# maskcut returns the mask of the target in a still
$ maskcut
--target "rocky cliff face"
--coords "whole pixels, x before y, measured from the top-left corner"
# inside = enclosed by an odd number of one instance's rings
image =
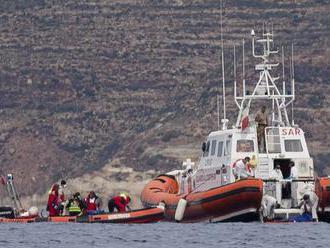
[[[216,99],[221,81],[220,44],[220,9],[218,0],[193,1],[179,0],[149,0],[75,1],[71,0],[59,1],[48,0],[6,1],[0,2],[0,168],[4,173],[11,172],[15,175],[19,191],[25,195],[46,192],[50,184],[62,178],[73,178],[76,186],[85,181],[78,181],[83,175],[92,181],[96,172],[102,172],[102,178],[116,183],[130,179],[129,174],[123,175],[108,168],[130,167],[138,172],[150,171],[154,173],[166,171],[179,166],[185,157],[198,158],[200,144],[209,131],[216,128]],[[272,23],[279,43],[284,43],[288,55],[290,43],[295,43],[296,79],[298,87],[295,116],[296,121],[306,131],[311,153],[316,159],[316,166],[319,173],[329,172],[327,165],[330,158],[328,132],[330,117],[329,113],[330,73],[330,3],[326,0],[310,1],[239,0],[225,1],[224,20],[224,34],[226,54],[226,70],[229,118],[234,121],[236,110],[232,100],[232,56],[233,44],[239,46],[243,38],[248,40],[251,27],[261,31],[263,21]],[[248,58],[247,77],[250,86],[256,77],[253,68],[253,60]],[[140,182],[147,179],[140,173],[133,181]],[[236,51],[241,55],[241,48]],[[90,185],[97,188],[101,185]]]

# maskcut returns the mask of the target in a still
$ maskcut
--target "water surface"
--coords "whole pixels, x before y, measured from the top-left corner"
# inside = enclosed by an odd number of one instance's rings
[[[164,247],[182,248],[201,247],[228,247],[232,248],[239,247],[269,247],[273,248],[302,247],[330,247],[330,225],[325,223],[295,223],[285,224],[237,223],[219,223],[213,224],[209,223],[189,224],[164,223],[146,224],[110,224],[46,223],[14,224],[0,224],[0,248],[54,247],[59,248],[68,247],[72,248],[109,247],[155,247],[159,248]]]

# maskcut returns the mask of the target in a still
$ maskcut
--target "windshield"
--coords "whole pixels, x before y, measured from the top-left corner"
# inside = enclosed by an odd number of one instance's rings
[[[239,139],[241,140],[237,140],[237,144],[236,149],[237,152],[254,152],[254,144],[253,140],[243,139]]]

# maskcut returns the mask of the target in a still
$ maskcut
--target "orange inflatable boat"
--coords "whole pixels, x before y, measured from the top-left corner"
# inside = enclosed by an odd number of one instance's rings
[[[164,219],[164,208],[155,207],[153,208],[149,208],[131,211],[129,212],[108,214],[94,215],[89,216],[89,218],[88,222],[91,223],[151,223],[160,221]]]
[[[151,208],[147,208],[120,213],[103,214],[87,216],[82,216],[78,217],[74,216],[69,216],[47,217],[32,217],[10,218],[0,218],[0,223],[26,223],[45,222],[68,223],[129,223],[151,223],[161,221],[164,217],[164,209],[160,207],[155,207]]]
[[[319,207],[318,212],[319,220],[323,221],[330,222],[330,178],[328,177],[323,177],[321,178],[317,178],[315,186],[315,190],[317,195],[319,198]]]
[[[177,220],[176,216],[179,207],[183,212],[181,221],[186,222],[208,221],[212,222],[225,221],[247,221],[259,218],[258,213],[261,203],[263,192],[263,183],[261,179],[249,178],[200,192],[192,192],[188,194],[178,194],[179,190],[178,183],[173,175],[161,175],[156,178],[146,185],[141,195],[141,200],[145,207],[155,206],[162,202],[165,204],[165,219],[172,221]],[[184,199],[183,208],[180,204],[181,199]]]

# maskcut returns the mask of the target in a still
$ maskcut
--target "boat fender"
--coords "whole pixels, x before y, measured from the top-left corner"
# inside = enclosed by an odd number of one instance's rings
[[[164,210],[165,210],[166,206],[165,202],[161,201],[163,202],[160,202],[157,206],[157,208]]]
[[[35,216],[39,215],[39,211],[37,207],[35,206],[33,206],[29,208],[28,212],[29,216]]]
[[[175,220],[179,222],[183,219],[187,203],[188,202],[184,199],[180,199],[177,206],[175,214]]]

